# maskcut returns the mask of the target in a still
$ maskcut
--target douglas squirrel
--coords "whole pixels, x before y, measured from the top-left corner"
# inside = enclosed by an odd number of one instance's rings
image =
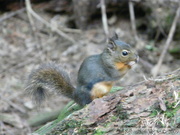
[[[107,94],[111,89],[114,83],[125,75],[131,67],[131,66],[137,62],[138,58],[137,53],[133,50],[131,46],[119,40],[116,33],[115,36],[109,39],[108,45],[101,54],[91,56],[85,59],[80,67],[78,74],[78,83],[76,88],[71,84],[70,79],[67,73],[60,67],[54,63],[50,63],[41,65],[38,69],[34,70],[29,76],[28,84],[26,90],[32,95],[33,99],[39,103],[44,100],[47,95],[47,91],[54,91],[62,94],[72,99],[79,104],[83,106],[91,102],[94,98],[99,98]]]

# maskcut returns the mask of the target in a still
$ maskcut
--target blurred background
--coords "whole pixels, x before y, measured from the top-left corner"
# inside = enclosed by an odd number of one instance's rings
[[[29,134],[45,123],[56,118],[59,112],[70,100],[60,95],[52,95],[40,108],[33,104],[30,97],[24,93],[24,90],[27,78],[32,69],[37,68],[39,64],[51,61],[54,61],[62,66],[69,74],[74,85],[76,84],[77,73],[80,65],[85,58],[91,55],[101,53],[107,44],[107,38],[112,36],[116,32],[119,36],[121,40],[133,46],[138,52],[140,59],[138,64],[134,66],[130,72],[115,85],[122,86],[132,85],[150,78],[169,72],[176,70],[180,67],[180,4],[179,0],[134,0],[130,1],[126,0],[41,0],[0,0],[0,135],[24,135]]]

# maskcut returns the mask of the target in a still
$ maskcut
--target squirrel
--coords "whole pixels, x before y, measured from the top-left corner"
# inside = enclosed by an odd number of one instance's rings
[[[60,66],[52,62],[50,63],[40,65],[39,68],[34,70],[30,73],[26,89],[32,96],[34,100],[40,103],[45,99],[49,91],[54,91],[74,100],[77,103],[82,106],[90,103],[93,99],[102,97],[109,93],[114,83],[121,78],[126,74],[133,64],[137,63],[138,59],[138,56],[135,50],[128,44],[124,42],[120,41],[116,33],[112,38],[109,39],[108,45],[101,54],[89,56],[82,63],[78,72],[77,82],[77,87],[74,87],[71,82],[67,72],[63,70]]]

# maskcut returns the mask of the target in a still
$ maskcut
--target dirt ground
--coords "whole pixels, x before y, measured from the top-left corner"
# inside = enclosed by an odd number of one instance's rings
[[[100,53],[107,45],[100,18],[91,26],[92,28],[85,31],[75,30],[77,31],[70,30],[65,33],[77,42],[73,43],[62,37],[51,29],[44,25],[33,17],[33,27],[30,23],[27,13],[24,11],[17,15],[0,22],[0,95],[0,117],[4,117],[4,121],[0,121],[0,135],[25,135],[33,131],[38,128],[30,127],[28,124],[28,120],[43,112],[49,112],[63,108],[70,100],[60,95],[54,95],[46,101],[40,109],[32,103],[31,99],[24,91],[27,78],[32,69],[36,68],[39,64],[53,61],[60,64],[69,74],[74,85],[76,85],[76,80],[78,69],[84,58],[91,55]],[[122,40],[134,46],[143,60],[133,67],[133,69],[115,85],[120,86],[125,86],[134,84],[152,76],[150,69],[157,63],[161,51],[153,52],[146,48],[147,45],[151,44],[146,35],[138,34],[140,39],[139,42],[135,42],[131,28],[130,21],[125,19],[119,19],[116,24],[110,26],[110,34],[117,32]],[[40,16],[44,18],[53,25],[59,26],[59,29],[66,27],[66,21],[69,17],[66,15],[53,15],[45,12],[41,9],[36,9],[36,11]],[[173,71],[178,68],[180,64],[180,60],[175,58],[169,54],[166,54],[165,60],[161,70],[162,73]],[[166,40],[165,39],[158,43],[159,45],[159,50],[161,50]]]

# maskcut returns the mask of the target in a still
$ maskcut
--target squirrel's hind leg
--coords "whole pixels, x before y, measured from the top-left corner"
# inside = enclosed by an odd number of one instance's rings
[[[90,93],[87,89],[88,88],[86,88],[82,86],[80,87],[73,91],[75,92],[73,94],[75,102],[82,106],[86,106],[85,105],[90,103],[91,102],[92,102],[91,94]]]

